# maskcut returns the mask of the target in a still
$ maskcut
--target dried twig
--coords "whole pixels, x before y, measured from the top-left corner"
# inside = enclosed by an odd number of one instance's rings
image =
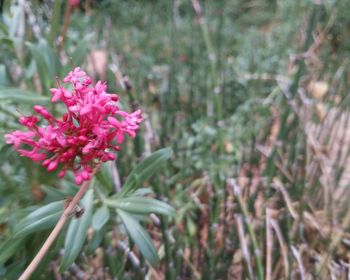
[[[250,279],[254,279],[254,276],[252,267],[250,259],[249,248],[248,250],[248,245],[244,232],[244,228],[242,218],[240,215],[235,215],[236,222],[237,224],[238,234],[240,242],[241,249],[242,251],[243,257],[247,265],[248,270]]]
[[[300,278],[301,280],[305,280],[306,279],[305,276],[305,270],[303,264],[302,259],[298,250],[293,246],[291,246],[292,253],[295,258],[296,258],[299,269]]]
[[[281,249],[281,253],[283,258],[283,262],[285,269],[285,279],[288,279],[289,271],[288,249],[288,248],[284,241],[282,233],[278,224],[273,218],[270,222],[271,222],[271,226],[272,226],[277,236]]]
[[[267,208],[266,211],[266,274],[265,279],[267,280],[271,280],[272,266],[272,258],[273,240],[273,236],[271,226],[271,210]]]

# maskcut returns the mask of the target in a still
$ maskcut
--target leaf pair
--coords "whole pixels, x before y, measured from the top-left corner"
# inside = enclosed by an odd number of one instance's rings
[[[172,207],[165,203],[152,198],[145,197],[141,197],[135,192],[142,184],[147,179],[162,167],[171,154],[171,149],[163,149],[154,153],[136,166],[128,178],[121,192],[108,198],[102,199],[102,206],[93,213],[94,195],[93,189],[88,190],[80,203],[84,210],[84,214],[78,219],[72,219],[69,224],[65,238],[64,247],[64,254],[62,258],[61,271],[65,270],[76,260],[84,245],[89,227],[91,226],[96,232],[100,232],[110,218],[110,211],[108,208],[114,208],[121,219],[130,237],[139,248],[144,257],[153,265],[157,262],[158,257],[157,252],[148,233],[140,224],[134,215],[147,215],[151,213],[173,216],[175,215],[175,211]],[[14,255],[23,242],[25,237],[32,233],[48,229],[52,227],[56,224],[63,212],[63,201],[57,201],[48,204],[36,210],[23,219],[16,227],[12,238],[5,242],[0,247],[0,263],[4,263],[9,258]],[[98,180],[102,182],[110,184],[107,180]]]
[[[146,180],[162,167],[171,155],[171,149],[167,148],[157,151],[136,166],[130,174],[121,191],[104,201],[107,206],[115,208],[123,223],[130,237],[140,250],[142,254],[150,264],[154,265],[157,262],[158,258],[157,252],[148,233],[139,223],[133,214],[139,214],[143,215],[153,213],[162,215],[175,216],[175,210],[167,204],[161,201],[152,198],[135,196],[135,191],[142,186],[143,182]]]
[[[32,233],[48,229],[52,227],[56,224],[60,217],[62,213],[63,209],[63,201],[58,201],[46,205],[34,211],[17,224],[14,230],[14,234],[8,239],[0,245],[0,264],[5,263],[11,256],[15,254],[24,241],[25,237]]]

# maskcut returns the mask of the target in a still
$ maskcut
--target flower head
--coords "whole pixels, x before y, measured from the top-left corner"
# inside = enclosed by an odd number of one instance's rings
[[[55,118],[44,106],[36,105],[33,108],[36,114],[40,115],[45,121],[47,125],[39,125],[39,118],[35,115],[21,117],[18,121],[30,131],[24,132],[18,130],[5,135],[6,144],[12,144],[21,156],[28,157],[34,161],[42,161],[42,165],[51,171],[61,168],[59,176],[64,177],[67,170],[73,170],[75,177],[75,181],[78,185],[85,181],[90,179],[93,168],[99,163],[116,159],[115,152],[121,150],[119,145],[123,143],[125,136],[135,137],[142,119],[141,109],[131,113],[120,110],[117,105],[118,98],[116,94],[107,93],[107,84],[100,81],[92,86],[92,80],[78,66],[64,78],[63,82],[72,84],[74,89],[68,90],[60,85],[50,90],[52,94],[52,102],[62,101],[66,107],[66,112],[59,118]]]

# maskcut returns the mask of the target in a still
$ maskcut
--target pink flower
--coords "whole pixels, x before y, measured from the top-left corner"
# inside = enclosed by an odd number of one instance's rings
[[[46,121],[46,125],[39,125],[39,119],[36,115],[22,116],[19,120],[21,124],[30,130],[26,132],[16,131],[5,135],[6,144],[12,144],[22,156],[28,157],[34,161],[42,161],[42,165],[49,171],[60,169],[59,177],[63,178],[68,170],[72,170],[75,176],[75,182],[79,185],[84,181],[90,180],[92,171],[96,165],[116,158],[114,152],[120,150],[120,144],[124,143],[125,135],[135,137],[140,124],[143,120],[141,110],[130,113],[120,110],[117,105],[118,98],[116,94],[107,93],[107,84],[100,81],[92,86],[92,79],[78,67],[73,70],[64,78],[63,82],[73,84],[73,90],[68,90],[60,85],[50,90],[53,95],[51,101],[55,102],[62,101],[66,108],[66,112],[60,118],[56,118],[43,106],[37,105],[33,106],[34,111]]]
[[[79,0],[69,0],[69,4],[73,7],[77,7],[79,4]]]

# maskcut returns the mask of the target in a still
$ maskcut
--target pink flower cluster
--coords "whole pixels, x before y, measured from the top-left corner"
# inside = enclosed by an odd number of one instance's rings
[[[62,179],[65,175],[67,170],[73,170],[75,177],[75,182],[79,185],[90,178],[94,167],[101,162],[116,159],[115,152],[120,150],[119,144],[123,143],[125,134],[134,138],[142,120],[141,110],[130,113],[120,110],[117,105],[118,95],[106,93],[107,85],[99,80],[93,87],[91,78],[78,67],[73,70],[64,78],[63,82],[72,84],[73,90],[67,89],[58,84],[57,88],[50,89],[53,95],[51,102],[63,101],[68,111],[59,119],[55,118],[45,107],[38,105],[33,107],[34,111],[47,121],[47,125],[39,125],[39,119],[36,115],[22,116],[18,121],[30,130],[25,132],[17,130],[5,135],[6,143],[12,144],[22,156],[28,157],[34,161],[42,161],[42,165],[51,171],[61,168],[59,175]]]

